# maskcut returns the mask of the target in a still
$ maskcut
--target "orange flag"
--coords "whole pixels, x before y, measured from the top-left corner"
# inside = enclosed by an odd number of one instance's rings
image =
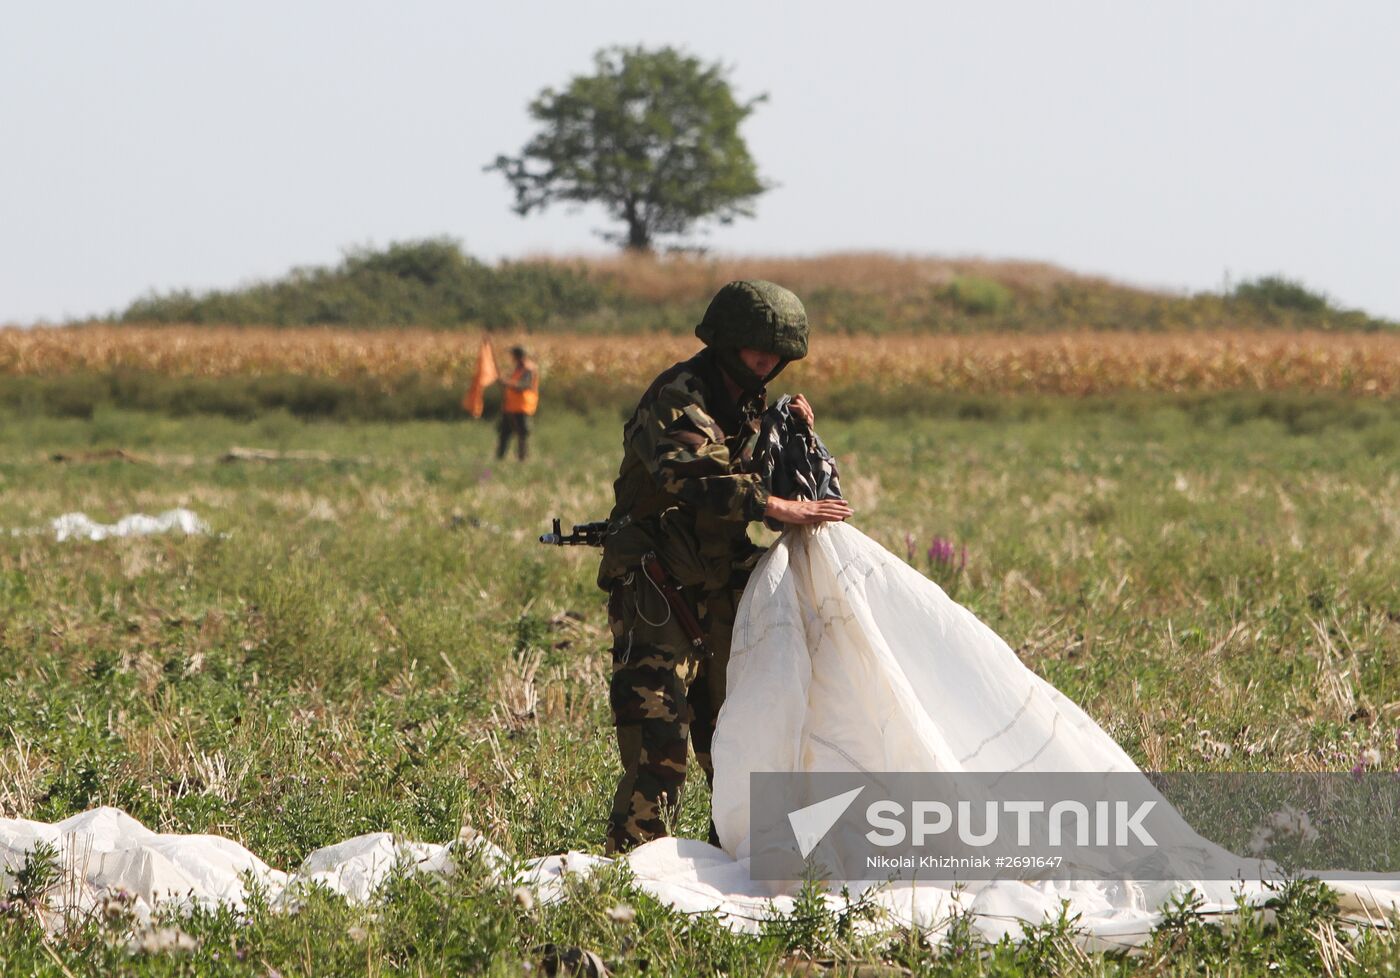
[[[462,399],[462,407],[472,418],[480,418],[484,410],[484,394],[485,388],[497,382],[499,378],[494,355],[489,338],[483,336],[478,356],[476,372],[471,387]]]

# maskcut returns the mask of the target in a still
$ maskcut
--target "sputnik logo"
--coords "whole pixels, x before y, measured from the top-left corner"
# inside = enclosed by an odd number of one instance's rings
[[[816,847],[863,790],[862,786],[788,813],[788,819],[796,838],[801,856],[805,859]]]

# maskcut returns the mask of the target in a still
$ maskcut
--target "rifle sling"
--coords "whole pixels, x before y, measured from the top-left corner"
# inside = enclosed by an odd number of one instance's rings
[[[674,584],[655,553],[651,552],[642,557],[642,570],[661,593],[670,607],[677,621],[695,649],[704,653],[705,649],[704,634],[689,605]]]

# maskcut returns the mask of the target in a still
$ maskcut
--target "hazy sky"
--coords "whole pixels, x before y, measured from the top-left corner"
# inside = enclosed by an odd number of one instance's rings
[[[515,217],[504,180],[481,167],[529,138],[525,104],[541,88],[588,69],[595,49],[612,44],[672,44],[729,65],[739,95],[770,94],[744,128],[762,173],[780,186],[759,200],[757,219],[718,229],[706,240],[718,252],[777,254],[856,249],[1043,259],[1132,282],[1192,290],[1277,270],[1373,312],[1400,318],[1400,7],[1394,2],[1116,3],[590,2],[189,2],[9,3],[0,36],[0,322],[50,321],[119,308],[148,289],[227,287],[306,264],[335,263],[346,246],[449,233],[480,257],[600,251],[601,211]]]

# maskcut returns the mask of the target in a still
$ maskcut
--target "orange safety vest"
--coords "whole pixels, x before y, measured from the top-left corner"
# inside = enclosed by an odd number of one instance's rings
[[[532,375],[529,387],[524,390],[518,390],[508,385],[504,392],[503,412],[513,414],[535,415],[538,405],[539,376],[537,367],[532,363],[528,363],[524,366],[516,369],[511,376],[510,385],[519,385],[527,371]]]

